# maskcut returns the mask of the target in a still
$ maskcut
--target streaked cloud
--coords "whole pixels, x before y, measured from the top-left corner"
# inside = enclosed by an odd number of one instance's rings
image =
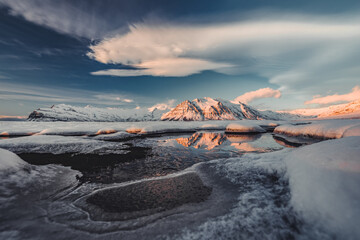
[[[13,1],[15,0],[0,0],[0,6],[3,5],[10,8],[10,13],[16,16],[20,16],[31,22],[47,27],[61,33],[69,34],[78,37],[85,37],[90,39],[102,37],[115,28],[112,25],[103,18],[97,17],[99,9],[96,9],[96,6],[92,6],[95,8],[87,8],[83,3],[75,1],[63,1],[41,0]]]
[[[305,102],[305,104],[318,104],[322,105],[338,103],[343,102],[349,102],[353,101],[358,100],[360,99],[360,86],[355,86],[352,90],[352,91],[346,94],[336,94],[320,97],[322,96],[313,96],[315,97],[311,100]]]
[[[170,110],[174,108],[176,100],[175,99],[171,99],[164,103],[160,103],[156,104],[151,107],[148,108],[148,111],[152,112],[155,108],[159,110]]]
[[[8,77],[4,76],[3,74],[2,76],[0,71],[0,79],[8,79]]]
[[[15,119],[22,120],[27,118],[27,116],[14,116],[0,115],[0,120],[6,120],[4,119],[9,120],[7,119],[11,120],[9,119]]]
[[[216,70],[225,68],[232,67],[232,65],[223,63],[217,63],[209,61],[199,59],[183,58],[168,58],[166,59],[158,59],[132,65],[132,66],[141,69],[115,69],[103,70],[90,73],[93,75],[99,75],[122,76],[142,76],[146,75],[159,76],[165,76],[178,77],[191,75],[206,70]]]
[[[301,49],[310,44],[319,43],[319,41],[328,39],[333,40],[359,36],[360,34],[360,24],[349,23],[345,24],[328,23],[319,21],[315,22],[303,20],[293,21],[259,20],[261,21],[235,22],[218,25],[194,25],[190,26],[174,25],[156,25],[136,24],[131,26],[128,33],[105,39],[99,43],[90,47],[91,51],[88,54],[88,56],[102,63],[106,63],[137,64],[156,59],[165,59],[186,56],[195,56],[205,58],[206,55],[211,56],[215,53],[223,52],[227,50],[234,50],[230,57],[240,54],[243,55],[239,50],[247,50],[246,54],[253,53],[253,57],[260,56],[265,56],[278,55],[279,53],[297,49]],[[265,48],[271,45],[276,48]],[[258,46],[262,49],[253,49]],[[294,41],[290,45],[289,40]],[[251,50],[246,48],[251,46]]]
[[[281,97],[281,93],[279,90],[275,90],[270,88],[263,88],[255,91],[251,91],[239,96],[232,101],[235,102],[241,102],[246,104],[251,102],[257,99],[268,98],[279,98]]]
[[[62,88],[53,88],[11,83],[1,82],[0,95],[0,99],[7,100],[17,100],[26,101],[43,102],[49,105],[59,103],[73,103],[103,105],[121,105],[125,106],[130,104],[134,102],[134,100],[129,98],[125,95],[117,94],[113,94],[103,93],[99,94],[99,92],[78,89]]]
[[[120,96],[117,94],[96,94],[98,95],[94,95],[97,99],[102,100],[113,101],[117,102],[116,101],[122,102],[129,103],[135,102],[134,101],[133,99],[125,98],[124,96]]]
[[[309,96],[318,92],[324,93],[324,86],[325,82],[330,89],[339,90],[353,85],[360,73],[360,69],[357,64],[360,60],[360,19],[357,14],[323,16],[299,15],[288,13],[266,13],[262,16],[257,16],[257,20],[251,19],[218,24],[214,23],[206,24],[142,23],[132,25],[127,33],[104,39],[95,45],[90,46],[89,57],[99,62],[107,64],[120,64],[132,67],[136,70],[122,69],[110,69],[93,72],[94,75],[131,76],[151,75],[156,76],[186,76],[206,70],[212,70],[223,74],[240,75],[249,74],[268,79],[269,83],[279,86],[279,90],[286,90],[286,94],[305,93]],[[341,78],[342,86],[338,85]]]

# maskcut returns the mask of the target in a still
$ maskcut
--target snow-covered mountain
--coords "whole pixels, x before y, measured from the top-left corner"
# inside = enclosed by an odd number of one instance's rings
[[[72,106],[64,104],[55,105],[49,108],[40,108],[34,111],[29,115],[28,120],[33,121],[77,121],[100,122],[110,122],[153,121],[161,120],[178,121],[190,121],[213,120],[233,120],[246,119],[259,120],[266,119],[273,120],[296,119],[300,116],[286,113],[278,113],[271,111],[260,111],[240,102],[236,103],[225,100],[214,99],[208,98],[195,99],[192,101],[187,100],[182,102],[169,112],[155,108],[150,110],[146,108],[136,109],[106,108],[101,108],[89,106],[84,107]]]
[[[346,104],[335,105],[328,107],[327,111],[325,111],[318,115],[318,117],[328,117],[342,115],[353,114],[357,113],[360,114],[360,99]]]
[[[60,105],[55,105],[49,108],[40,108],[34,111],[29,115],[28,120],[33,121],[76,121],[107,122],[140,121],[151,121],[160,120],[161,116],[167,111],[160,110],[156,108],[150,112],[147,108],[141,109],[131,109],[109,108],[101,108],[89,106],[83,107],[72,106],[64,104],[58,104]]]
[[[179,121],[183,121],[220,120],[233,120],[246,119],[259,120],[264,119],[279,120],[283,119],[296,118],[297,116],[289,114],[283,113],[278,113],[270,111],[260,111],[240,102],[236,103],[225,100],[215,99],[207,97],[199,99],[195,99],[192,101],[187,100],[177,105],[174,109],[169,112],[164,114],[161,118],[161,120]]]
[[[282,111],[278,113],[285,113],[301,115],[309,117],[319,118],[328,117],[344,116],[351,115],[355,114],[360,116],[360,99],[349,103],[333,105],[328,107],[319,108],[311,109],[299,109],[288,111]]]

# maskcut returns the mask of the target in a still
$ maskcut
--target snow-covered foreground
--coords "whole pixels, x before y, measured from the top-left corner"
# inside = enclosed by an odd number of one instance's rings
[[[24,135],[28,136],[0,140],[0,239],[102,239],[106,238],[125,239],[360,239],[360,204],[360,151],[359,120],[324,120],[304,122],[242,121],[106,123],[64,123],[0,122],[0,131],[12,135]],[[278,124],[275,131],[296,136],[301,135],[322,138],[337,138],[297,148],[284,148],[275,141],[270,133],[243,135],[252,129],[273,129]],[[71,168],[55,164],[42,166],[28,164],[8,149],[24,157],[41,158],[66,157],[65,161],[84,161],[85,165],[65,164]],[[153,148],[145,159],[137,158],[129,159],[128,151],[139,152],[141,148],[146,149]],[[158,135],[166,132],[196,132],[178,136]],[[121,181],[106,182],[100,179],[108,174]],[[227,128],[243,134],[223,134]],[[71,154],[87,157],[70,158]],[[92,170],[88,164],[98,163]],[[104,158],[109,154],[116,158]],[[146,138],[131,138],[139,135]],[[123,142],[107,141],[116,139]],[[88,155],[96,158],[94,162]]]
[[[74,175],[78,172],[59,166],[30,166],[15,155],[5,150],[1,150],[0,167],[0,174],[4,180],[0,184],[4,197],[0,198],[2,223],[0,237],[4,239],[45,239],[49,237],[56,239],[64,238],[95,239],[115,237],[151,239],[155,238],[204,239],[234,238],[239,239],[269,239],[288,238],[311,239],[359,239],[360,233],[358,226],[360,219],[360,192],[358,187],[360,182],[360,137],[347,137],[342,139],[325,141],[293,150],[289,149],[269,153],[255,154],[248,154],[238,158],[223,159],[199,164],[178,173],[163,177],[146,179],[135,182],[107,185],[99,185],[87,184],[74,188]],[[200,176],[205,185],[213,189],[210,197],[204,202],[186,204],[176,208],[131,220],[114,220],[122,216],[111,213],[101,213],[84,205],[88,197],[102,189],[130,188],[152,181],[165,181],[181,176],[185,178],[190,172]],[[87,217],[86,210],[96,217],[104,220],[99,222]],[[53,235],[54,231],[63,233]],[[38,191],[42,192],[39,199]]]
[[[298,149],[290,154],[285,159],[291,192],[291,200],[294,208],[308,220],[312,224],[321,226],[334,233],[340,233],[341,239],[360,239],[360,233],[359,225],[360,221],[360,207],[359,203],[360,199],[360,137],[349,137],[337,140],[331,140]]]
[[[318,138],[339,138],[351,136],[360,136],[360,119],[353,120],[343,119],[334,119],[332,120],[321,120],[309,122],[308,124],[301,124],[297,125],[291,124],[287,124],[280,126],[276,127],[274,131],[275,133],[284,134],[292,136],[302,136]]]
[[[275,239],[284,238],[315,239],[360,239],[360,230],[358,226],[360,222],[360,191],[359,187],[360,181],[360,137],[350,137],[337,140],[330,140],[315,144],[291,151],[287,149],[277,152],[261,154],[250,154],[243,157],[219,162],[212,163],[217,172],[239,186],[244,185],[247,189],[244,193],[241,188],[234,208],[226,215],[207,221],[194,230],[184,230],[179,239],[209,239],[218,236],[222,238],[259,239]],[[279,185],[275,184],[270,188],[266,185],[257,185],[256,181],[262,181],[269,175],[275,178]],[[290,222],[296,230],[296,234],[292,235],[287,227]],[[285,189],[285,185],[289,187],[289,193]],[[292,216],[287,214],[294,210]],[[290,198],[288,203],[283,199]],[[255,181],[250,184],[246,181]]]

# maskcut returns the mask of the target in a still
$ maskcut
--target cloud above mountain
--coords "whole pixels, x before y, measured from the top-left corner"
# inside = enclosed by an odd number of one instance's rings
[[[156,76],[160,76],[181,77],[190,75],[201,72],[205,70],[215,70],[231,67],[233,65],[224,63],[218,63],[199,59],[187,58],[167,58],[163,59],[157,59],[139,63],[131,66],[135,67],[140,69],[112,69],[96,71],[91,73],[93,75],[125,76],[142,76],[147,75]]]
[[[148,111],[151,112],[155,110],[155,109],[162,110],[170,110],[174,108],[176,100],[175,99],[171,99],[171,100],[166,101],[168,102],[160,103],[156,104],[148,108]]]
[[[133,99],[125,98],[122,96],[120,96],[116,94],[99,94],[95,95],[96,98],[100,100],[114,101],[116,102],[119,101],[117,102],[131,103],[135,101]]]
[[[360,70],[357,64],[360,60],[360,44],[358,40],[360,36],[360,18],[355,15],[349,15],[345,17],[341,15],[315,17],[310,15],[280,14],[266,14],[253,19],[221,23],[200,24],[160,23],[141,23],[131,25],[129,31],[125,34],[119,34],[110,38],[105,38],[101,41],[91,46],[87,55],[94,60],[106,64],[117,65],[120,67],[92,72],[93,75],[128,76],[140,76],[144,75],[177,77],[195,74],[206,70],[210,70],[229,75],[240,75],[251,74],[268,79],[269,83],[279,86],[279,90],[285,90],[289,93],[304,92],[315,94],[326,83],[331,90],[353,86],[354,81],[360,74]],[[129,66],[133,68],[122,68],[123,65]],[[343,86],[338,85],[340,78]]]
[[[263,88],[255,91],[251,91],[239,96],[232,101],[237,103],[240,102],[247,104],[257,99],[268,98],[279,98],[281,97],[281,93],[279,90],[275,90],[270,88]]]
[[[349,102],[353,101],[358,100],[360,99],[360,86],[354,86],[356,87],[352,88],[352,91],[346,94],[336,94],[320,97],[322,96],[313,96],[315,97],[311,100],[305,102],[305,104],[318,104],[322,105],[338,103],[343,102]]]

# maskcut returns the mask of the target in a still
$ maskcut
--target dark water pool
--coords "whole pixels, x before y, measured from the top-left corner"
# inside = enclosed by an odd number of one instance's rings
[[[262,134],[252,134],[246,135],[226,134],[222,132],[199,132],[192,134],[174,134],[149,138],[134,139],[118,143],[126,146],[127,153],[123,154],[108,154],[104,155],[90,154],[70,154],[32,153],[22,153],[18,155],[30,164],[37,165],[58,164],[64,166],[69,166],[73,169],[81,172],[82,176],[78,176],[79,182],[97,182],[106,183],[123,182],[158,176],[162,176],[182,170],[198,163],[216,159],[224,158],[237,157],[247,153],[262,153],[280,150],[287,146],[292,147],[281,142],[270,133]]]

